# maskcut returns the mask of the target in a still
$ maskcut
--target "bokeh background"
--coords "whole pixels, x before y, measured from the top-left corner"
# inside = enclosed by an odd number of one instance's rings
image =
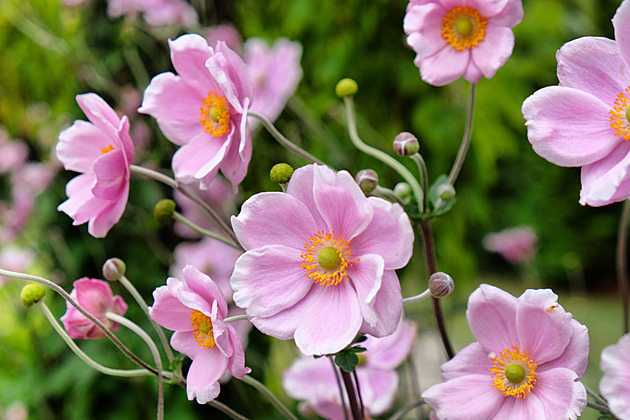
[[[431,181],[450,170],[464,129],[468,84],[462,80],[438,89],[423,82],[413,62],[415,54],[406,44],[402,24],[407,2],[403,0],[273,0],[191,1],[199,16],[199,25],[149,26],[140,15],[108,18],[105,0],[92,0],[76,6],[65,5],[59,0],[0,0],[0,123],[8,140],[26,142],[29,162],[43,162],[55,174],[43,192],[37,191],[28,219],[0,243],[0,250],[25,249],[34,257],[24,271],[52,279],[70,290],[73,281],[84,276],[99,278],[103,262],[114,255],[126,261],[128,276],[151,304],[151,291],[165,283],[175,246],[182,240],[171,228],[160,226],[152,217],[153,204],[173,193],[155,182],[133,178],[129,204],[122,219],[103,240],[90,237],[86,226],[72,227],[72,220],[55,209],[65,199],[64,184],[76,174],[63,171],[53,156],[58,134],[76,119],[85,119],[74,98],[79,93],[96,92],[145,131],[136,134],[146,140],[138,148],[136,162],[170,171],[170,159],[176,147],[161,135],[153,118],[128,111],[134,94],[140,96],[153,75],[172,70],[166,40],[188,32],[204,34],[208,27],[230,22],[244,38],[259,37],[271,42],[282,36],[301,43],[303,76],[296,93],[275,124],[287,136],[334,167],[354,173],[367,167],[378,171],[382,185],[392,188],[400,181],[395,173],[370,157],[355,152],[346,133],[342,103],[334,94],[335,83],[343,77],[353,77],[360,87],[355,99],[359,131],[366,142],[392,154],[391,141],[402,130],[418,136]],[[599,354],[604,346],[616,342],[622,332],[622,314],[616,289],[615,252],[621,204],[592,208],[579,206],[579,168],[559,168],[538,157],[530,148],[520,108],[524,99],[543,86],[557,84],[555,53],[566,41],[583,36],[614,37],[611,20],[620,0],[524,0],[525,19],[514,29],[516,40],[513,56],[494,78],[478,83],[471,149],[456,186],[458,200],[452,210],[433,223],[439,269],[456,279],[455,293],[443,301],[449,331],[458,350],[473,340],[463,317],[468,295],[481,283],[495,284],[519,296],[528,287],[549,287],[559,294],[561,304],[590,329],[592,345],[589,368],[584,381],[595,390],[600,377]],[[18,300],[22,282],[7,280],[0,287],[0,418],[18,405],[26,410],[29,419],[70,419],[151,418],[155,415],[156,381],[150,377],[131,380],[107,377],[89,369],[67,349],[37,308],[26,310]],[[280,375],[297,353],[291,342],[279,342],[252,330],[245,358],[255,377],[263,381],[290,406],[296,406],[282,391]],[[284,150],[264,130],[257,130],[250,171],[240,189],[240,201],[260,191],[279,190],[267,178],[271,165],[284,160],[295,167],[308,163]],[[484,235],[517,226],[530,226],[538,236],[537,254],[525,264],[512,264],[482,246]],[[271,406],[246,385],[233,381],[223,386],[219,399],[252,419],[279,418]],[[184,389],[166,387],[166,417],[182,419],[223,418],[216,410],[187,401]],[[410,265],[399,272],[406,297],[426,288],[426,273],[419,243]],[[423,342],[435,330],[430,304],[420,303],[404,309],[420,326],[415,356],[434,350]],[[0,178],[1,220],[5,230],[15,222],[16,181],[6,172]],[[132,366],[105,341],[79,342],[86,352],[107,365]],[[141,355],[150,356],[143,343],[122,329],[118,335]],[[149,324],[117,284],[112,287],[130,303],[128,316],[144,326]],[[58,317],[66,310],[63,300],[49,292],[46,300]],[[582,418],[597,418],[599,414],[587,408]],[[407,395],[402,391],[397,406],[402,405]]]

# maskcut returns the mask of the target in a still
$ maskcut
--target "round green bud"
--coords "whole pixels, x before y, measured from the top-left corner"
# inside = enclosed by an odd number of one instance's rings
[[[34,304],[39,302],[45,295],[45,289],[39,284],[35,283],[31,283],[23,287],[20,294],[22,302],[26,308],[30,308]]]
[[[516,384],[522,382],[525,377],[526,373],[524,367],[518,364],[510,364],[505,369],[505,376],[511,383]]]
[[[337,84],[335,88],[335,92],[338,97],[341,98],[348,96],[351,96],[357,93],[358,89],[358,85],[356,81],[350,78],[345,78],[340,80]]]
[[[355,180],[365,194],[369,195],[378,185],[379,180],[377,172],[371,169],[366,169],[358,172],[355,178]]]
[[[272,182],[282,184],[288,183],[294,171],[292,167],[285,163],[278,163],[271,168],[270,173],[270,178]]]
[[[439,185],[436,190],[437,193],[440,198],[444,201],[449,201],[455,198],[456,193],[454,188],[451,184],[445,183],[440,185]]]
[[[400,156],[411,156],[419,152],[419,143],[417,138],[412,134],[408,132],[402,132],[396,136],[393,143],[393,147],[396,154]]]
[[[429,289],[433,297],[437,298],[441,298],[450,295],[453,291],[455,286],[452,278],[448,274],[441,272],[436,272],[430,276],[429,281]]]
[[[154,217],[159,223],[163,225],[167,225],[171,223],[173,218],[173,214],[176,206],[174,201],[170,199],[163,199],[156,204],[154,208]]]
[[[103,264],[102,271],[104,278],[110,281],[117,281],[125,275],[126,269],[126,264],[121,259],[117,258],[110,258]]]
[[[404,182],[399,182],[401,183],[396,184],[393,191],[399,197],[400,197],[403,202],[404,203],[408,203],[411,199],[413,196],[413,192],[411,188],[408,183]]]

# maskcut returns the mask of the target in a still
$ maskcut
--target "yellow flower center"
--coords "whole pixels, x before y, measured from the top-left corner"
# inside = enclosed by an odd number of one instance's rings
[[[493,386],[501,393],[506,396],[510,396],[518,398],[525,398],[528,393],[533,389],[538,377],[536,370],[538,364],[533,362],[533,358],[527,351],[521,352],[518,347],[514,346],[510,349],[504,349],[498,356],[494,353],[490,353],[489,357],[493,363],[493,367],[489,369],[494,379]]]
[[[342,235],[335,236],[335,232],[329,233],[325,233],[320,231],[308,239],[304,246],[305,250],[301,255],[303,261],[300,268],[305,269],[305,275],[309,278],[313,279],[316,283],[327,286],[339,284],[347,275],[346,271],[347,267],[358,260],[350,260],[350,256],[353,252],[349,248],[349,241],[344,240]]]
[[[190,314],[191,324],[193,327],[193,335],[197,343],[201,346],[207,349],[215,347],[215,343],[213,333],[213,327],[211,319],[198,310],[195,310]]]
[[[203,101],[200,110],[200,122],[204,129],[204,131],[210,134],[214,137],[219,137],[227,133],[229,129],[230,113],[229,115],[230,108],[225,97],[219,94],[215,91],[211,91]]]
[[[609,110],[610,116],[611,128],[612,128],[616,136],[623,136],[624,141],[630,140],[630,104],[628,103],[630,99],[630,86],[622,92],[618,94],[615,100],[613,109]]]
[[[105,148],[101,149],[101,154],[105,154],[109,152],[110,151],[114,150],[114,147],[111,145],[109,145]]]
[[[462,51],[476,47],[484,38],[486,31],[487,23],[487,19],[474,8],[458,6],[452,9],[444,16],[442,24],[442,36],[446,42],[457,50]]]

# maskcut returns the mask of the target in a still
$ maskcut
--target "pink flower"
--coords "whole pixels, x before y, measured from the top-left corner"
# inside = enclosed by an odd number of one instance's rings
[[[247,252],[238,259],[231,280],[235,303],[246,310],[253,324],[262,332],[280,339],[294,338],[299,349],[306,355],[336,353],[351,343],[359,331],[379,337],[393,333],[398,325],[402,310],[401,288],[395,270],[405,266],[412,253],[413,233],[408,217],[400,206],[378,198],[366,198],[350,174],[344,171],[337,173],[324,166],[309,165],[295,170],[287,188],[287,193],[271,192],[256,194],[245,202],[238,217],[232,217],[232,224],[239,241]]]
[[[362,397],[362,401],[369,414],[375,416],[385,413],[391,408],[399,383],[399,379],[396,369],[407,357],[411,350],[416,336],[416,325],[402,320],[393,335],[381,338],[369,337],[361,346],[365,347],[367,351],[359,354],[359,364],[356,369],[357,375]],[[329,359],[324,357],[320,358],[302,356],[293,362],[289,369],[283,373],[283,386],[288,395],[295,399],[303,401],[302,410],[310,410],[327,419],[345,419],[336,377]]]
[[[278,117],[284,108],[288,100],[295,92],[302,75],[302,70],[300,63],[302,48],[300,44],[283,38],[276,40],[271,48],[264,39],[250,38],[244,43],[244,60],[254,85],[254,95],[255,99],[252,104],[251,109],[264,115],[273,122]]]
[[[196,399],[198,403],[204,404],[218,396],[220,390],[219,379],[228,371],[237,378],[241,379],[251,370],[244,367],[244,353],[242,345],[234,328],[223,320],[227,315],[227,304],[219,287],[206,275],[191,266],[183,268],[183,280],[173,277],[168,278],[166,286],[159,287],[153,293],[155,301],[153,306],[149,308],[151,317],[159,324],[168,329],[175,331],[171,338],[171,344],[174,349],[190,357],[192,361],[187,377],[187,393],[189,400]]]
[[[522,109],[528,129],[528,137],[535,152],[552,163],[562,166],[581,166],[581,182],[580,205],[601,206],[630,198],[630,174],[628,170],[630,163],[630,127],[628,106],[630,102],[630,47],[628,43],[630,36],[630,2],[624,1],[617,11],[613,19],[616,41],[598,37],[583,37],[565,44],[557,53],[559,86],[546,87],[538,91],[524,101]]]
[[[587,328],[579,323],[557,303],[557,296],[549,289],[527,290],[518,299],[495,287],[483,284],[470,296],[466,314],[471,330],[477,341],[464,348],[452,359],[441,366],[444,382],[428,389],[421,395],[441,419],[545,419],[549,420],[576,419],[586,406],[586,390],[579,380],[584,373],[588,362],[589,341]]]
[[[509,262],[515,264],[522,264],[531,260],[536,252],[537,236],[531,227],[523,226],[504,230],[500,232],[486,235],[483,240],[483,247],[489,251],[499,253]]]
[[[181,146],[175,154],[172,162],[173,170],[178,181],[184,183],[200,182],[201,188],[207,188],[219,170],[231,181],[235,189],[245,176],[252,152],[251,138],[247,126],[246,114],[251,102],[253,89],[244,63],[240,57],[220,41],[214,49],[209,47],[205,39],[199,35],[187,34],[169,42],[172,62],[178,75],[168,72],[156,75],[145,91],[143,103],[139,111],[154,116],[164,135],[172,142]]]
[[[108,0],[108,5],[107,12],[109,17],[114,18],[127,14],[134,15],[139,13],[143,13],[144,20],[150,25],[155,26],[173,24],[180,24],[184,26],[190,26],[196,24],[198,19],[197,14],[193,7],[183,0]]]
[[[216,45],[220,41],[224,41],[227,47],[237,52],[242,52],[243,44],[242,38],[237,29],[230,23],[226,23],[208,28],[205,35],[208,45],[212,46]]]
[[[615,416],[621,419],[625,419],[630,418],[630,371],[628,367],[630,363],[630,335],[626,334],[620,338],[616,344],[608,346],[602,351],[601,358],[601,368],[604,373],[599,385],[600,393],[607,399],[609,407]]]
[[[512,54],[514,39],[512,28],[520,22],[523,16],[522,0],[502,0],[494,1],[472,0],[410,0],[404,22],[404,31],[408,35],[407,42],[417,54],[414,63],[419,67],[422,79],[426,82],[436,86],[446,85],[462,77],[472,83],[476,83],[483,77],[490,79]]]
[[[8,134],[0,127],[0,155],[4,156],[0,163],[0,174],[3,173],[15,171],[24,166],[27,160],[29,152],[28,144],[21,140],[13,140],[9,139]]]
[[[74,219],[74,226],[88,222],[88,232],[95,237],[104,237],[108,232],[120,219],[126,207],[129,191],[130,167],[135,152],[129,133],[129,124],[126,116],[119,118],[113,109],[97,94],[90,93],[77,96],[77,102],[90,121],[76,120],[73,125],[60,133],[56,149],[57,155],[65,169],[83,173],[67,183],[66,192],[69,198],[57,208]]]
[[[127,305],[119,295],[113,296],[110,286],[106,281],[88,278],[87,277],[78,280],[73,283],[73,289],[70,295],[81,307],[100,321],[112,331],[117,331],[119,324],[107,318],[106,314],[110,312],[123,316],[127,309]],[[76,339],[99,339],[105,337],[104,333],[93,323],[68,302],[67,305],[67,312],[60,318],[63,324],[70,337]]]
[[[15,244],[7,244],[0,248],[0,265],[3,269],[18,272],[24,272],[35,260],[35,252],[31,249],[17,247]],[[4,276],[0,276],[0,285],[10,278]]]

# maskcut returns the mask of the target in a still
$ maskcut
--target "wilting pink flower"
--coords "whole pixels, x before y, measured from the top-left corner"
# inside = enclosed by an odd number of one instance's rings
[[[361,390],[362,402],[370,415],[379,415],[385,413],[391,408],[399,383],[399,379],[396,369],[407,357],[411,350],[416,336],[416,325],[402,320],[393,335],[381,338],[368,337],[366,341],[360,345],[368,350],[359,354],[359,364],[356,369],[359,385]],[[303,401],[306,405],[302,405],[302,410],[310,410],[327,419],[345,419],[336,377],[329,359],[324,357],[320,358],[301,356],[293,362],[289,369],[283,373],[283,386],[288,395],[295,399]]]
[[[630,418],[630,369],[627,368],[630,366],[630,335],[626,334],[620,338],[616,344],[608,346],[602,351],[601,358],[601,368],[604,373],[599,385],[600,393],[607,399],[609,407],[614,415],[620,419],[625,419]]]
[[[472,0],[410,0],[404,22],[404,31],[408,35],[407,42],[417,54],[414,63],[419,67],[422,79],[426,82],[438,86],[445,85],[463,77],[471,83],[476,83],[483,77],[490,79],[512,54],[514,39],[512,28],[520,22],[523,16],[522,0],[504,0],[494,1]]]
[[[244,179],[251,156],[252,148],[246,115],[250,105],[253,89],[244,63],[240,57],[220,41],[214,49],[209,47],[205,39],[199,35],[187,34],[169,42],[172,62],[178,75],[168,72],[155,76],[145,91],[143,103],[139,111],[154,116],[164,135],[172,142],[181,146],[173,157],[172,165],[177,181],[184,183],[199,182],[204,189],[213,180],[219,169],[232,183],[235,188]]]
[[[113,296],[111,289],[108,282],[102,280],[87,278],[88,277],[77,280],[73,284],[73,289],[70,295],[80,306],[111,330],[116,331],[120,325],[105,316],[109,312],[123,316],[127,309],[127,305],[119,295]],[[67,312],[60,318],[63,324],[70,337],[76,339],[99,339],[105,337],[105,334],[93,323],[68,302],[67,305]]]
[[[205,35],[208,45],[212,46],[216,45],[220,41],[224,41],[227,47],[241,54],[243,47],[243,43],[242,38],[237,29],[230,23],[225,23],[208,28]]]
[[[183,268],[183,278],[168,277],[166,286],[159,287],[153,293],[155,301],[153,306],[149,308],[151,317],[159,324],[168,329],[175,331],[171,338],[171,344],[174,349],[190,357],[192,361],[187,377],[187,393],[189,400],[196,399],[198,403],[204,404],[213,399],[219,394],[220,388],[218,380],[228,371],[236,378],[242,379],[251,370],[244,366],[244,353],[242,345],[234,328],[223,320],[227,315],[227,304],[219,287],[206,275],[191,266]]]
[[[299,349],[307,355],[335,353],[350,344],[359,330],[378,337],[393,334],[400,319],[402,308],[401,288],[395,270],[406,265],[412,253],[413,233],[408,217],[400,206],[378,198],[366,198],[350,174],[344,171],[337,173],[324,166],[310,165],[295,170],[285,193],[271,192],[256,194],[244,203],[240,214],[232,219],[232,225],[241,244],[247,252],[238,259],[231,280],[235,303],[246,310],[253,324],[262,332],[280,339],[294,338]]]
[[[129,135],[129,124],[126,116],[119,118],[113,109],[97,94],[90,93],[77,96],[77,102],[90,121],[76,120],[73,125],[60,133],[56,152],[65,169],[83,173],[67,183],[66,192],[69,198],[57,208],[74,219],[74,226],[88,222],[88,232],[95,237],[104,237],[108,232],[120,219],[126,207],[129,191],[130,167],[135,153],[132,141]]]
[[[503,231],[486,235],[483,240],[483,246],[489,251],[501,254],[508,262],[515,264],[522,264],[531,260],[536,252],[537,236],[531,227],[523,226],[504,230]]]
[[[290,41],[284,38],[277,39],[271,48],[265,40],[258,38],[248,38],[244,45],[244,59],[254,86],[254,99],[251,109],[264,115],[273,122],[279,115],[285,106],[288,100],[295,92],[302,75],[302,70],[300,63],[302,48],[299,43]],[[251,119],[252,123],[259,120]]]
[[[452,359],[441,366],[444,382],[428,389],[421,395],[441,419],[546,419],[550,420],[576,419],[585,407],[587,401],[585,388],[579,380],[584,373],[588,362],[589,342],[587,328],[578,322],[557,303],[557,296],[550,289],[528,290],[517,298],[495,287],[483,284],[470,296],[466,314],[470,328],[477,341],[464,348]]]
[[[542,88],[524,101],[522,109],[528,129],[528,137],[535,152],[552,163],[562,166],[581,166],[581,182],[580,205],[601,206],[630,198],[630,141],[630,127],[628,106],[630,102],[630,17],[630,2],[624,1],[615,14],[613,21],[616,41],[599,37],[583,37],[565,44],[557,53],[559,85]]]
[[[185,26],[190,26],[196,24],[198,19],[197,14],[194,8],[184,0],[108,0],[108,6],[107,13],[111,18],[115,18],[125,14],[132,14],[142,13],[145,21],[150,25],[155,26],[173,24],[179,24]]]

